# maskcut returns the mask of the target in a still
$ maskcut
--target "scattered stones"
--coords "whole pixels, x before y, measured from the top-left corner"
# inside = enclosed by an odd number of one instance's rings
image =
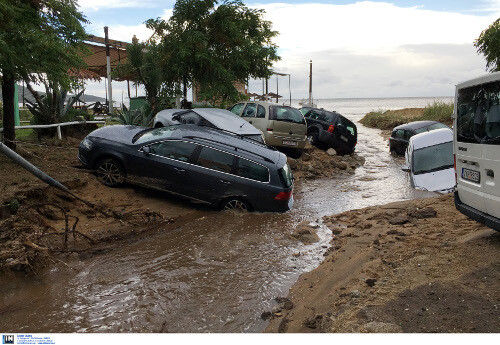
[[[366,279],[365,282],[369,287],[373,287],[377,281],[377,279],[373,278],[368,278],[370,279]]]

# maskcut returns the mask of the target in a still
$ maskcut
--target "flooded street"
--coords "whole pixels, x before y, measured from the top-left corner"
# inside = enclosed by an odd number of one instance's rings
[[[295,226],[303,220],[320,221],[322,216],[374,205],[436,195],[411,189],[406,174],[400,170],[401,159],[390,156],[386,143],[375,129],[369,129],[357,123],[359,132],[356,152],[366,158],[366,163],[351,176],[302,182],[295,192],[294,210],[285,214],[241,214],[230,212],[217,212],[195,207],[174,230],[158,233],[140,241],[131,243],[115,250],[88,258],[73,257],[68,263],[75,271],[61,265],[34,278],[16,278],[4,275],[0,284],[0,328],[6,332],[258,332],[265,330],[267,322],[260,318],[262,312],[272,310],[277,304],[273,299],[287,295],[289,289],[301,273],[315,268],[321,261],[332,235],[324,226],[319,231],[320,242],[310,245],[288,238]],[[363,114],[355,110],[338,111],[357,122]]]

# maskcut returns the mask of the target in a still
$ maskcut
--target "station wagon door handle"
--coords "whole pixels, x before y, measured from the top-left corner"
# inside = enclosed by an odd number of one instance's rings
[[[229,181],[223,180],[219,180],[220,182],[226,185],[230,185],[232,183]]]
[[[185,172],[185,169],[179,168],[175,168],[173,169],[177,172]]]

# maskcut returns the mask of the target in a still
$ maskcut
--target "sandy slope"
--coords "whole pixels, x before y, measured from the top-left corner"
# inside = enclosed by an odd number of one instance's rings
[[[435,198],[402,202],[347,212],[323,218],[334,233],[329,250],[320,266],[311,272],[302,275],[290,291],[288,308],[276,313],[268,328],[269,332],[499,332],[500,282],[500,234],[466,218],[454,208],[452,194]]]

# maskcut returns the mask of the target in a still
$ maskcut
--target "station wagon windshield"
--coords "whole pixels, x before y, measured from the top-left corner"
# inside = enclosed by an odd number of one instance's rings
[[[433,172],[445,169],[451,168],[454,166],[453,151],[453,143],[452,141],[415,150],[413,154],[413,172],[415,175]]]
[[[172,136],[172,134],[174,127],[172,126],[167,126],[169,127],[165,127],[143,130],[145,131],[140,132],[132,139],[132,143],[139,144],[155,140],[159,140],[168,138]]]

